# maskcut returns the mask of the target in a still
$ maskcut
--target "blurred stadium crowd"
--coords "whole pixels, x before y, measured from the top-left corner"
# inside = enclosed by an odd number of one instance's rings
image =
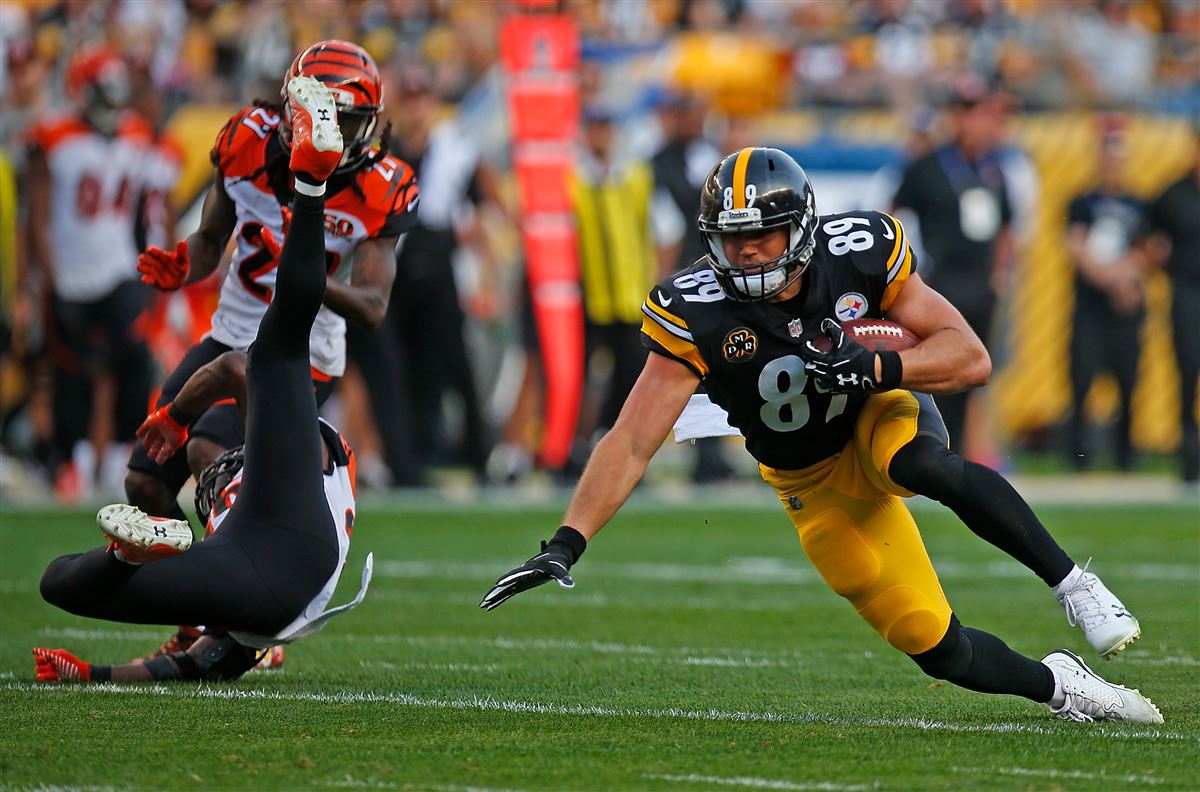
[[[534,10],[566,12],[576,23],[582,43],[580,144],[576,196],[582,207],[590,187],[612,189],[643,224],[593,211],[578,218],[590,368],[577,445],[561,476],[576,473],[596,433],[610,425],[645,353],[638,342],[638,303],[653,281],[700,254],[692,227],[699,183],[721,154],[745,145],[779,145],[814,173],[821,212],[852,208],[906,209],[928,252],[940,243],[922,204],[918,163],[944,149],[964,151],[984,186],[989,156],[1001,171],[997,218],[968,233],[986,259],[977,280],[958,284],[963,302],[988,294],[977,329],[993,338],[999,391],[958,420],[968,454],[1002,465],[1001,444],[1019,441],[1056,449],[1083,468],[1095,453],[1085,414],[1113,423],[1116,466],[1129,469],[1135,449],[1184,452],[1184,478],[1196,479],[1194,377],[1177,372],[1169,322],[1200,319],[1200,304],[1178,298],[1200,284],[1195,267],[1176,261],[1184,250],[1157,195],[1196,170],[1195,129],[1200,113],[1200,3],[1187,0],[572,0],[528,3],[481,0],[5,0],[0,6],[0,271],[3,360],[0,492],[9,498],[53,488],[64,502],[120,493],[128,447],[120,436],[123,385],[145,381],[140,404],[207,326],[223,273],[175,294],[136,287],[145,371],[66,360],[55,347],[53,262],[39,261],[27,201],[30,131],[55,114],[78,112],[68,81],[73,57],[88,45],[108,43],[130,64],[130,107],[147,123],[159,170],[135,203],[128,230],[130,244],[170,247],[193,229],[212,172],[207,151],[228,115],[257,97],[276,98],[283,73],[301,46],[338,37],[360,43],[380,65],[393,153],[415,165],[422,188],[420,227],[403,242],[389,319],[378,331],[350,328],[350,368],[328,408],[358,449],[366,486],[416,486],[455,467],[489,483],[515,482],[536,467],[539,415],[538,339],[530,321],[519,238],[520,199],[513,177],[497,33],[506,14]],[[1074,306],[1090,299],[1118,318],[1136,341],[1126,366],[1049,336],[1069,338]],[[695,481],[725,479],[741,470],[735,447],[704,443],[688,463]],[[1129,197],[1136,217],[1114,231],[1089,196],[1108,168],[1129,170],[1104,193]],[[1087,398],[1094,373],[1107,367],[1120,382]],[[619,269],[625,284],[588,280],[607,265]],[[620,266],[598,260],[614,254],[632,260]],[[589,252],[589,233],[608,240]]]

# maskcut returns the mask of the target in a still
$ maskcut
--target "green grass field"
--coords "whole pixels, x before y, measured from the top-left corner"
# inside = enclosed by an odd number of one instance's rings
[[[365,552],[375,551],[377,576],[365,603],[317,636],[289,647],[284,672],[250,674],[238,683],[203,687],[42,687],[32,683],[31,645],[62,646],[93,662],[124,661],[157,645],[166,630],[76,619],[41,602],[36,583],[50,558],[98,542],[88,514],[4,512],[0,523],[0,788],[284,789],[305,786],[358,789],[778,789],[1200,789],[1200,575],[1197,510],[1180,507],[1045,508],[1041,514],[1071,554],[1092,564],[1142,620],[1144,638],[1110,664],[1093,655],[1041,582],[937,510],[917,514],[947,594],[965,623],[998,633],[1016,649],[1037,657],[1060,645],[1078,652],[1108,678],[1139,687],[1159,704],[1167,721],[1161,728],[1063,723],[1026,700],[978,695],[933,682],[884,643],[815,575],[782,511],[637,507],[618,516],[577,567],[574,591],[545,585],[486,615],[475,604],[495,577],[526,558],[555,527],[558,512],[491,508],[483,501],[473,508],[377,511],[360,514],[339,602],[353,594]]]

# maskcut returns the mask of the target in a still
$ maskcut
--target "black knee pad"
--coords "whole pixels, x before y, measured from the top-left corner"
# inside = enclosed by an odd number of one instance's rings
[[[963,677],[970,667],[973,657],[972,643],[955,616],[951,615],[950,621],[945,635],[933,648],[916,655],[909,655],[924,673],[932,677],[953,682]]]
[[[190,657],[194,662],[197,669],[197,680],[206,682],[215,681],[229,681],[239,678],[257,663],[260,654],[255,649],[241,644],[225,633],[197,657]]]

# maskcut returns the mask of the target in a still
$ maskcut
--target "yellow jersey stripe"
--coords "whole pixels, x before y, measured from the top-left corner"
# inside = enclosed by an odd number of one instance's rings
[[[666,350],[673,356],[689,365],[699,376],[704,377],[710,370],[695,345],[672,334],[660,326],[651,317],[644,317],[642,325],[642,332]]]
[[[682,329],[687,330],[688,326],[686,322],[682,318],[678,317],[662,308],[651,299],[645,299],[645,305],[649,307],[652,311],[671,323]]]
[[[899,261],[901,256],[905,255],[907,246],[904,238],[902,226],[898,220],[890,215],[884,213],[884,217],[891,222],[894,228],[895,240],[893,250],[889,257],[885,270],[888,274],[889,283],[893,278],[892,274],[894,265]]]
[[[895,276],[891,280],[887,286],[881,299],[880,307],[882,311],[888,311],[912,272],[913,257],[910,249],[906,244],[904,257]]]
[[[750,156],[754,149],[747,147],[740,151],[735,162],[733,182],[733,208],[746,208],[746,173]]]

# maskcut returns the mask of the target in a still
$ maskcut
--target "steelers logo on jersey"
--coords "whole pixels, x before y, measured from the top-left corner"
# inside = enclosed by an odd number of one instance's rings
[[[754,357],[758,347],[758,339],[753,331],[745,327],[739,327],[729,332],[725,338],[722,347],[724,359],[728,362],[733,363],[745,362]]]
[[[849,292],[842,295],[837,301],[835,307],[835,313],[838,321],[847,321],[857,319],[865,315],[869,306],[867,299],[859,292]]]

